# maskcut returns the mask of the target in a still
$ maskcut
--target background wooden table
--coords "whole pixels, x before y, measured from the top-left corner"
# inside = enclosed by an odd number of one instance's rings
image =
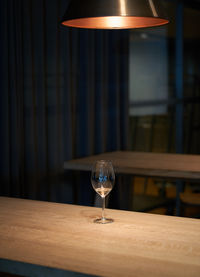
[[[64,169],[69,170],[73,170],[90,171],[93,163],[97,160],[105,159],[106,160],[111,160],[114,166],[116,174],[122,174],[145,177],[157,177],[167,179],[176,180],[176,215],[180,215],[180,194],[183,190],[183,185],[182,181],[186,181],[195,182],[200,181],[200,155],[189,155],[179,154],[159,153],[137,152],[129,151],[117,151],[113,152],[109,152],[83,158],[71,160],[64,163]],[[127,188],[127,180],[124,184],[120,186],[124,187],[120,189],[123,193],[124,197],[121,197],[120,203],[117,205],[121,208],[129,209],[132,198],[131,199],[132,192],[130,184]],[[128,183],[131,183],[130,179]]]
[[[151,176],[152,177],[161,177],[170,179],[174,179],[194,181],[200,181],[200,155],[191,155],[160,153],[156,153],[124,151],[116,151],[114,152],[109,152],[101,154],[68,161],[64,163],[64,169],[90,171],[93,163],[97,160],[105,159],[106,160],[111,160],[114,166],[116,173],[127,174],[135,175],[145,177]]]
[[[8,270],[12,273],[31,276],[41,276],[41,272],[51,276],[80,276],[72,272],[102,276],[167,277],[200,277],[200,224],[199,220],[131,212],[112,210],[107,210],[106,215],[115,219],[114,223],[105,225],[94,224],[93,220],[101,215],[101,210],[97,208],[43,202],[8,198],[0,198],[0,271]]]

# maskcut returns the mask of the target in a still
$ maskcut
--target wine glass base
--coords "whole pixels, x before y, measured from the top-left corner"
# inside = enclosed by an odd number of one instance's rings
[[[95,218],[94,223],[102,224],[105,224],[112,223],[114,220],[110,218],[98,218],[100,219],[96,219]]]

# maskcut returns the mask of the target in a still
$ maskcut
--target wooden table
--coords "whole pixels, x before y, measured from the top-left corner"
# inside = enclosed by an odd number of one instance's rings
[[[183,185],[180,181],[190,181],[195,182],[200,181],[200,155],[189,155],[179,154],[159,153],[137,152],[129,151],[118,151],[114,152],[110,152],[78,159],[71,160],[64,163],[64,169],[69,170],[75,170],[90,171],[93,163],[97,160],[105,159],[106,160],[111,160],[114,166],[116,174],[128,174],[136,176],[149,177],[158,177],[175,180],[180,180],[176,184],[177,193],[176,194],[176,215],[180,215],[180,194],[183,189]],[[123,194],[126,195],[122,201],[124,204],[121,205],[126,209],[131,205],[124,200],[129,199],[129,203],[131,201],[130,197],[131,193],[126,186],[123,190]]]
[[[171,179],[187,180],[192,181],[200,181],[200,155],[190,155],[176,154],[156,153],[124,151],[117,151],[115,152],[110,152],[101,154],[68,161],[64,163],[64,169],[90,171],[94,161],[102,159],[111,160],[113,163],[116,173],[127,174],[146,177],[159,177]]]
[[[196,219],[189,219],[123,211],[113,210],[107,210],[106,215],[115,219],[114,223],[103,225],[96,224],[92,221],[99,216],[101,212],[98,208],[35,201],[0,197],[0,270],[27,276],[85,276],[81,274],[101,276],[151,277],[200,277],[200,221]]]

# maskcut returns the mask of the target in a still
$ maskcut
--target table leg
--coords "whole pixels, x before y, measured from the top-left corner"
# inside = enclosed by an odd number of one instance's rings
[[[133,198],[133,176],[129,175],[120,175],[118,181],[118,194],[119,204],[119,208],[123,210],[131,210]]]
[[[184,185],[182,181],[176,181],[176,216],[180,216],[181,214],[181,207],[180,194],[183,190],[183,187]]]

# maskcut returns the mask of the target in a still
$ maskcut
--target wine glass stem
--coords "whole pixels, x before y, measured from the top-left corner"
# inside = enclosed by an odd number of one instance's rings
[[[105,220],[105,197],[102,197],[102,220]]]

